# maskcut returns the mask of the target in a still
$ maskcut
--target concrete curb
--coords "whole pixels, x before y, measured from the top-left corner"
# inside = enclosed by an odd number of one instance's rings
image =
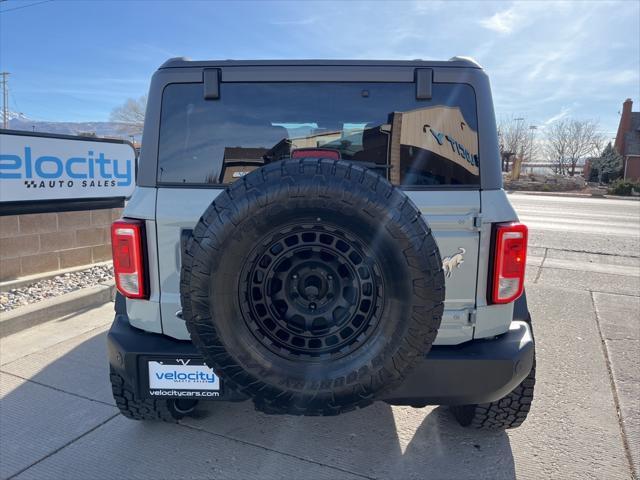
[[[621,200],[640,201],[640,197],[624,196],[620,196],[604,194],[579,193],[575,192],[548,192],[534,191],[512,190],[506,190],[507,195],[516,194],[539,196],[571,197],[572,198],[599,198]]]
[[[115,285],[113,280],[93,287],[85,288],[19,308],[0,314],[0,339],[34,326],[97,306],[113,300],[115,295]]]
[[[604,198],[610,199],[625,200],[640,201],[640,197],[636,196],[624,196],[608,195],[604,195]]]
[[[80,271],[87,270],[94,267],[109,265],[113,262],[109,260],[109,261],[100,262],[63,269],[41,273],[0,282],[0,293],[5,292],[44,280],[48,280],[60,275],[63,275],[67,273],[74,273]]]

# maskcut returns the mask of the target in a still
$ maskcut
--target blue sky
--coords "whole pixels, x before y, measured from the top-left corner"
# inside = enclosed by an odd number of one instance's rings
[[[607,135],[614,136],[622,101],[631,96],[638,107],[640,84],[640,2],[635,0],[615,2],[383,2],[223,2],[80,1],[5,0],[0,3],[0,69],[11,72],[11,109],[23,112],[30,118],[55,121],[106,121],[112,109],[128,98],[145,94],[151,74],[164,60],[175,55],[201,59],[230,58],[242,59],[297,58],[446,59],[454,55],[473,56],[486,68],[492,80],[496,110],[499,117],[518,116],[540,127],[564,116],[598,119]]]

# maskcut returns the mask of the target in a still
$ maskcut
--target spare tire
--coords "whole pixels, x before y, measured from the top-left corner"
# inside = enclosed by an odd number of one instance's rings
[[[258,409],[270,413],[313,415],[334,415],[367,405],[400,384],[413,367],[429,351],[442,319],[445,286],[440,255],[435,241],[420,211],[400,189],[396,188],[378,174],[351,162],[307,158],[277,162],[263,167],[239,179],[220,194],[200,218],[185,249],[181,274],[182,313],[193,342],[208,365],[220,374],[225,386],[252,397]]]

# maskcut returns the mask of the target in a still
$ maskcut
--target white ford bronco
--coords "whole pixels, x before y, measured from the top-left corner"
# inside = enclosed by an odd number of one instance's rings
[[[111,232],[117,290],[115,320],[107,337],[113,395],[121,412],[130,419],[175,421],[191,413],[199,401],[252,401],[256,409],[271,414],[336,415],[380,401],[400,406],[448,405],[461,425],[491,429],[516,428],[526,419],[533,397],[535,362],[531,322],[523,290],[528,235],[502,189],[498,142],[489,79],[473,60],[457,57],[447,61],[214,61],[169,60],[152,76],[135,192]]]

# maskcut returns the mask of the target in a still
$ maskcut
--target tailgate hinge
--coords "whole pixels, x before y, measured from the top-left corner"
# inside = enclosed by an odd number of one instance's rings
[[[479,213],[473,217],[473,225],[474,229],[479,230],[481,229],[482,225],[482,214]]]
[[[474,310],[470,310],[468,314],[468,324],[471,325],[475,325],[476,323],[476,318],[477,316],[475,308]]]

